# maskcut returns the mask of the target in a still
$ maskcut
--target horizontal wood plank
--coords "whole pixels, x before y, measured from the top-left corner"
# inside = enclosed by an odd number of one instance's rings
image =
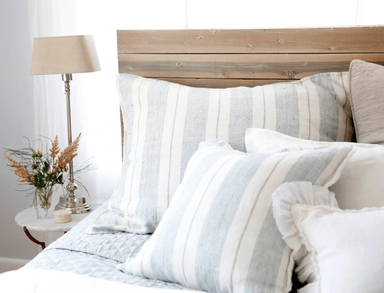
[[[119,60],[119,72],[161,79],[190,86],[220,88],[239,86],[254,86],[298,79],[317,73],[336,71],[348,71],[351,60],[358,59],[384,65],[384,27],[352,27],[346,28],[275,29],[236,30],[126,30],[117,32]]]
[[[271,53],[344,53],[377,52],[384,52],[384,27],[350,27],[346,28],[313,28],[291,29],[255,29],[233,30],[122,30],[117,32],[118,48],[118,53],[160,53],[164,54],[175,53],[199,53],[203,54],[212,53],[234,53],[238,54]]]
[[[210,79],[214,78],[223,79],[271,79],[292,80],[318,73],[336,71],[348,71],[350,62],[355,59],[359,59],[379,64],[384,64],[384,53],[377,54],[266,54],[155,54],[119,54],[119,65],[120,73],[128,73],[147,77],[158,78],[195,78]]]

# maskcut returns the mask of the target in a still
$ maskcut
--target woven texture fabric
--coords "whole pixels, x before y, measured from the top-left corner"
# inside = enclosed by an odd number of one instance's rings
[[[384,144],[384,67],[380,65],[358,60],[353,60],[350,65],[350,76],[351,102],[352,110],[356,133],[357,142],[366,143],[373,143]]]
[[[353,131],[350,109],[348,103],[348,73],[329,73],[311,76],[295,82],[261,86],[250,88],[206,89],[189,87],[163,81],[122,74],[117,77],[125,129],[124,136],[124,160],[121,178],[111,198],[108,208],[100,213],[88,228],[87,233],[111,233],[117,231],[125,231],[139,233],[152,233],[156,228],[182,179],[188,161],[196,150],[199,143],[208,139],[220,139],[227,142],[237,150],[245,151],[244,135],[247,128],[254,127],[272,129],[288,135],[307,139],[331,141],[351,141]]]
[[[125,265],[126,271],[144,277],[179,283],[189,288],[217,292],[286,292],[290,290],[293,265],[290,255],[291,251],[282,239],[273,217],[271,202],[272,193],[284,182],[299,181],[307,181],[328,187],[337,180],[352,148],[350,146],[322,148],[317,150],[268,154],[258,153],[249,155],[232,149],[229,145],[214,141],[201,143],[199,149],[190,160],[183,180],[171,204],[159,226],[151,238],[143,247],[135,258],[127,261]]]
[[[87,227],[97,214],[107,206],[107,202],[96,210],[67,233],[60,237],[59,241],[54,242],[45,249],[48,250],[55,249],[73,251],[77,251],[93,255],[118,262],[123,263],[129,258],[135,256],[141,248],[144,243],[150,239],[151,235],[144,234],[124,233],[103,234],[99,235],[92,235],[85,233]]]
[[[93,212],[85,219],[64,235],[50,245],[23,268],[28,269],[39,269],[56,270],[74,273],[102,279],[140,286],[168,289],[184,289],[179,285],[144,278],[130,274],[124,273],[122,269],[118,269],[118,266],[123,264],[129,258],[135,257],[142,246],[152,236],[127,233],[120,233],[97,235],[90,235],[85,233],[86,228],[90,222],[101,210],[105,208],[106,204]]]

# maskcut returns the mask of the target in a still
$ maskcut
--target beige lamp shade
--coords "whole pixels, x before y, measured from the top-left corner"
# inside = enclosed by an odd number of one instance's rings
[[[100,71],[100,66],[93,38],[93,36],[87,35],[77,35],[75,36],[34,38],[31,71],[31,75],[61,74],[67,74]]]

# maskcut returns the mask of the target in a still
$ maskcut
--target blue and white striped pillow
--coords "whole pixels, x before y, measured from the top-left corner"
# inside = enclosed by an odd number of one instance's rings
[[[284,242],[274,220],[271,203],[271,195],[283,182],[300,181],[308,181],[318,185],[328,187],[337,180],[353,147],[331,147],[299,152],[268,153],[247,154],[210,143],[202,143],[199,149],[193,156],[188,164],[184,179],[177,190],[170,206],[152,237],[142,248],[136,257],[127,261],[124,266],[125,271],[144,277],[179,283],[187,287],[212,292],[289,292],[293,265],[291,250]]]
[[[125,127],[124,156],[122,175],[106,210],[102,211],[89,226],[87,233],[110,233],[116,231],[123,231],[139,233],[150,233],[155,230],[182,179],[188,161],[196,150],[200,142],[210,139],[220,139],[230,143],[236,150],[245,151],[244,137],[247,128],[254,127],[271,129],[295,137],[315,140],[336,141],[351,140],[353,132],[350,109],[347,103],[348,86],[348,73],[327,73],[305,78],[300,81],[248,88],[244,87],[221,89],[193,88],[163,81],[143,78],[125,74],[119,75],[117,79],[119,88],[121,105]]]

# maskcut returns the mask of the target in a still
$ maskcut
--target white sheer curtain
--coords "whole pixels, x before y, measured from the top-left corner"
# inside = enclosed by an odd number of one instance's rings
[[[96,73],[74,74],[71,89],[72,128],[74,137],[81,132],[79,155],[75,160],[75,167],[92,157],[98,170],[81,175],[80,181],[88,187],[91,196],[90,202],[101,202],[109,198],[120,173],[121,158],[119,108],[114,76],[118,73],[117,62],[116,29],[171,29],[258,28],[311,27],[321,27],[367,25],[384,25],[382,14],[384,4],[382,0],[325,0],[321,1],[295,0],[290,1],[280,0],[259,1],[251,0],[126,0],[67,0],[63,1],[41,0],[29,0],[31,37],[39,37],[84,34],[94,35],[102,70]],[[52,138],[57,134],[62,147],[67,146],[66,119],[66,109],[63,83],[59,75],[34,76],[35,122],[36,137],[45,136]],[[79,190],[78,194],[84,195],[85,191]]]
[[[110,196],[119,173],[119,166],[121,159],[121,150],[119,140],[119,112],[117,96],[114,84],[114,76],[111,72],[117,64],[104,59],[105,50],[111,50],[99,45],[103,34],[93,34],[99,30],[101,23],[94,27],[95,31],[84,29],[81,18],[86,16],[79,8],[80,1],[61,1],[39,0],[29,2],[31,30],[31,37],[38,37],[85,34],[90,34],[94,35],[95,41],[97,47],[102,68],[102,72],[80,74],[74,74],[71,84],[71,106],[73,139],[80,133],[82,133],[78,155],[74,162],[75,168],[79,166],[90,157],[98,169],[75,177],[87,187],[90,195],[89,202],[100,202]],[[66,105],[64,93],[64,86],[60,75],[45,75],[41,76],[34,76],[35,121],[35,131],[37,139],[42,136],[53,138],[58,134],[60,143],[63,149],[67,144],[66,113]],[[79,188],[77,194],[86,195],[85,191]],[[91,18],[85,23],[94,22]],[[107,43],[114,43],[111,39]]]
[[[88,189],[90,194],[89,203],[103,202],[111,196],[121,170],[121,141],[120,122],[118,98],[115,83],[115,77],[118,71],[117,62],[116,30],[121,28],[142,29],[158,28],[167,29],[177,29],[184,28],[184,17],[185,5],[183,1],[176,0],[158,1],[143,1],[111,0],[107,1],[77,0],[54,1],[48,0],[29,0],[31,38],[39,37],[90,34],[94,36],[102,71],[94,73],[74,74],[71,84],[71,97],[72,131],[74,139],[79,133],[82,133],[78,155],[74,160],[75,168],[80,166],[87,158],[92,158],[97,169],[77,177]],[[64,85],[59,75],[33,76],[34,81],[35,127],[36,138],[46,137],[53,138],[58,134],[60,145],[63,149],[67,144],[67,132],[66,105],[64,93]],[[166,9],[167,5],[178,8],[174,16],[175,10],[171,11]],[[85,191],[79,188],[77,195],[86,195]],[[54,196],[59,197],[60,191]]]

